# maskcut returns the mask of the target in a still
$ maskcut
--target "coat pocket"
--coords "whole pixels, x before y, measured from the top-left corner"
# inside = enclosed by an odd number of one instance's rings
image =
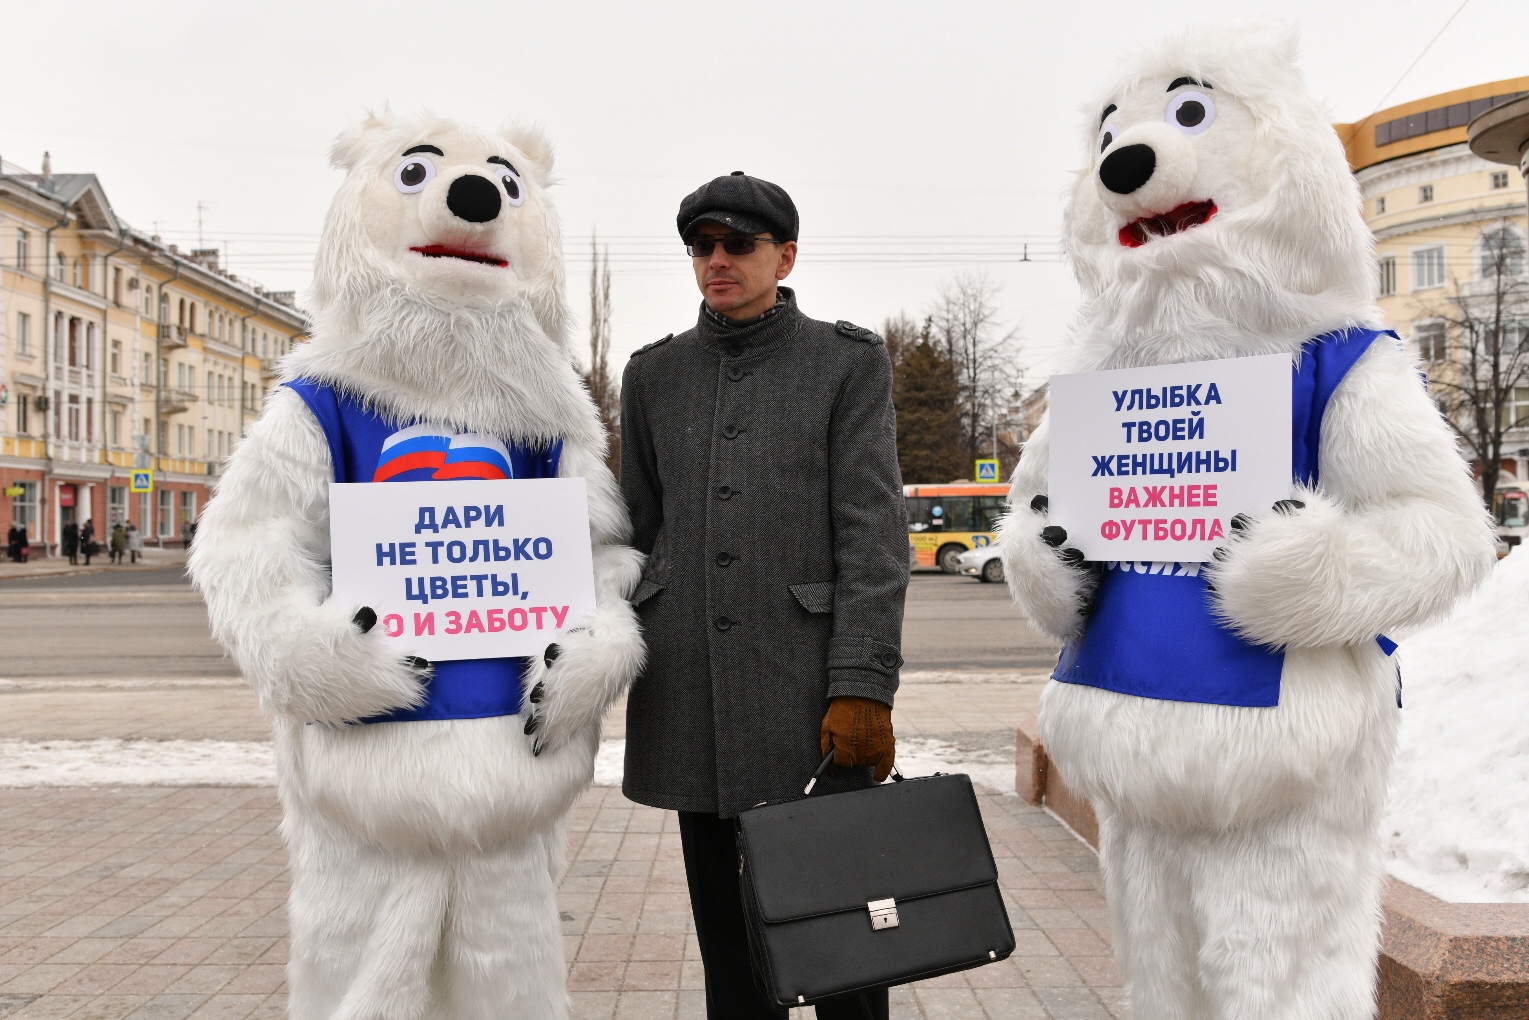
[[[804,609],[811,613],[819,613],[828,614],[834,611],[835,582],[812,582],[789,585],[789,590]]]
[[[631,598],[631,605],[635,608],[640,606],[645,602],[666,588],[666,584],[651,578],[644,577]]]

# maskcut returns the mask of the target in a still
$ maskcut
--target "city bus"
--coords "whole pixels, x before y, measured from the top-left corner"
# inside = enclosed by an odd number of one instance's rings
[[[957,483],[941,485],[904,485],[910,545],[914,551],[916,567],[937,567],[947,573],[959,573],[958,557],[968,550],[990,544],[994,540],[997,523],[1007,509],[1007,485]]]

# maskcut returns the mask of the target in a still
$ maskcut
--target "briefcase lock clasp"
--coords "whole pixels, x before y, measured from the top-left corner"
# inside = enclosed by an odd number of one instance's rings
[[[873,930],[880,930],[899,926],[900,922],[895,900],[891,898],[869,901],[867,905]]]

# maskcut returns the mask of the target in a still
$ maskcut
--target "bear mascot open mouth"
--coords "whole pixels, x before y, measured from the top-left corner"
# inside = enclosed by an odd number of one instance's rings
[[[557,891],[564,855],[562,820],[592,778],[602,715],[639,670],[646,650],[628,597],[638,584],[643,558],[627,544],[630,524],[606,457],[604,428],[575,368],[565,304],[560,225],[549,194],[552,148],[539,131],[515,127],[488,133],[439,117],[372,116],[335,142],[332,162],[346,173],[326,219],[306,307],[313,316],[312,334],[283,361],[281,380],[231,459],[206,510],[188,568],[207,602],[213,633],[233,657],[273,724],[285,839],[291,860],[289,1002],[295,1018],[489,1016],[564,1020],[568,1002]],[[361,605],[334,594],[332,542],[374,523],[361,511],[344,520],[332,491],[399,498],[403,482],[424,501],[461,502],[464,485],[489,486],[515,511],[532,509],[549,480],[582,480],[587,499],[595,604],[575,626],[556,614],[537,655],[418,658],[405,637],[435,632],[435,600],[470,596],[467,577],[384,577]],[[394,557],[428,572],[462,561],[437,534],[433,508],[428,532],[417,525]],[[446,506],[439,527],[491,527],[490,506]],[[454,616],[473,629],[478,613],[451,602],[439,614],[447,634]],[[472,561],[505,560],[511,549],[474,539]],[[476,574],[476,596],[501,595],[499,574]],[[496,562],[510,596],[529,597],[511,567]],[[518,606],[497,612],[542,624],[543,609]],[[448,548],[431,568],[430,546]]]
[[[1142,48],[1100,95],[1083,129],[1084,158],[1064,213],[1065,243],[1082,294],[1059,371],[1073,378],[1051,385],[1052,408],[1024,445],[1000,538],[1006,581],[1030,621],[1064,645],[1040,704],[1039,737],[1067,786],[1094,805],[1117,959],[1137,1018],[1372,1019],[1383,870],[1377,833],[1398,726],[1399,680],[1390,635],[1438,618],[1485,576],[1495,558],[1492,529],[1468,470],[1409,350],[1380,323],[1372,240],[1342,144],[1298,69],[1295,33],[1280,25],[1204,26]],[[1171,388],[1119,390],[1112,412],[1156,420],[1115,422],[1104,399],[1089,413],[1129,430],[1081,444],[1076,404],[1066,408],[1064,390],[1082,375],[1120,369],[1122,387],[1174,365],[1211,373],[1257,356],[1281,386],[1290,372],[1290,418],[1280,397],[1275,442],[1291,437],[1289,486],[1282,461],[1269,489],[1289,497],[1204,513],[1207,561],[1174,562],[1166,550],[1195,495],[1183,474],[1238,471],[1233,442],[1177,429]],[[1053,468],[1092,454],[1096,474],[1123,475],[1108,506],[1160,506],[1161,520],[1078,522],[1084,490]],[[1242,439],[1268,425],[1241,419]]]

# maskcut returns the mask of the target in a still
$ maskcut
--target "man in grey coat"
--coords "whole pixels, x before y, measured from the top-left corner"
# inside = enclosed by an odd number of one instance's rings
[[[687,875],[706,979],[709,1017],[785,1019],[786,1011],[770,1004],[753,978],[739,893],[733,817],[760,802],[796,799],[824,756],[833,752],[835,768],[817,784],[822,793],[861,788],[884,779],[894,764],[891,706],[898,682],[902,609],[908,580],[906,522],[897,458],[889,356],[879,336],[847,322],[825,323],[804,316],[782,281],[794,266],[799,218],[790,197],[776,185],[737,172],[706,184],[682,202],[677,222],[704,298],[695,327],[636,352],[625,370],[622,393],[622,484],[635,528],[634,546],[650,556],[635,600],[649,648],[648,665],[630,690],[624,792],[636,802],[678,811]],[[888,1013],[882,990],[819,1004],[819,1018],[882,1018]]]

